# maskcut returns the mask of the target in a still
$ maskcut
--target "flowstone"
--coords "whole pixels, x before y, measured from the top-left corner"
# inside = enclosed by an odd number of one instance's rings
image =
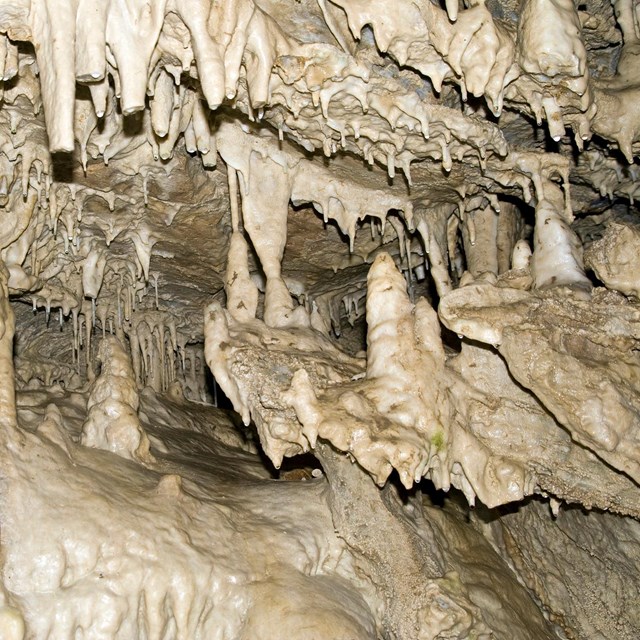
[[[640,4],[631,0],[0,0],[0,640],[216,639],[223,640],[380,640],[637,638],[637,521],[640,517],[640,292],[638,208],[640,197]]]

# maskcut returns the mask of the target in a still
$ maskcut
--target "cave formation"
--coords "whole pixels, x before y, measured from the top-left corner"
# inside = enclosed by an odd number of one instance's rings
[[[366,640],[489,639],[634,640],[640,637],[640,277],[640,3],[628,0],[0,0],[0,639],[5,640]]]

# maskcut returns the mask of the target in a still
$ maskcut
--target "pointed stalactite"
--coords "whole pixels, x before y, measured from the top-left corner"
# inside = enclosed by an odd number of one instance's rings
[[[106,27],[106,40],[116,62],[121,87],[120,98],[122,113],[128,115],[144,109],[150,60],[161,30],[165,14],[166,0],[111,0]]]
[[[110,0],[78,0],[76,23],[75,71],[78,82],[91,84],[103,81],[106,77],[106,32],[107,16],[112,4]]]
[[[192,45],[199,70],[202,90],[210,109],[215,109],[223,102],[225,95],[225,71],[222,46],[212,38],[209,30],[209,24],[212,17],[210,13],[214,12],[213,20],[219,19],[220,8],[211,3],[200,1],[174,0],[177,11],[186,25],[190,32]],[[234,4],[226,2],[222,6]]]
[[[76,2],[68,2],[64,0],[34,0],[31,4],[30,23],[39,71],[41,88],[50,150],[54,152],[72,152],[75,144],[74,136],[75,62],[75,46]]]

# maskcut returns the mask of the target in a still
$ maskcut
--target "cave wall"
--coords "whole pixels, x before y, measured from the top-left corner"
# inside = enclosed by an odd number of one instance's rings
[[[640,500],[639,290],[640,6],[635,0],[445,0],[191,0],[0,0],[0,547],[0,637],[5,638],[211,638],[226,639],[637,638],[640,632],[638,564]]]

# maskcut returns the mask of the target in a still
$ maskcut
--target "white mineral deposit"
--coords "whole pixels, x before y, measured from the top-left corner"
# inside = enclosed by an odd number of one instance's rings
[[[640,2],[630,0],[0,0],[0,640],[638,640],[640,626]]]

